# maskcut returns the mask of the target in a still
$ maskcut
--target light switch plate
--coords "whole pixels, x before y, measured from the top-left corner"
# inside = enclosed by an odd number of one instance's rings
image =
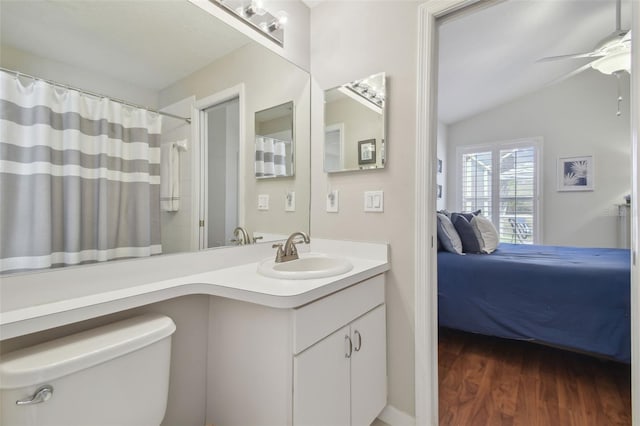
[[[293,191],[288,191],[285,198],[285,211],[290,212],[296,211],[295,210],[295,192]]]
[[[365,191],[364,196],[364,212],[384,212],[384,206],[383,191]]]
[[[258,197],[258,210],[269,210],[269,195],[267,194],[259,194]]]
[[[332,190],[327,194],[326,205],[326,211],[329,212],[337,213],[339,210],[339,191],[337,190]]]

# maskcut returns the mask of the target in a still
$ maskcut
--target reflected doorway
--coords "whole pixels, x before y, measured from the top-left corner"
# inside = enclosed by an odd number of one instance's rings
[[[200,228],[200,249],[212,248],[228,245],[233,237],[233,229],[238,226],[239,208],[239,198],[240,120],[239,97],[231,99],[202,110],[201,122],[202,130],[201,146],[202,160],[201,186],[202,190],[201,215]]]

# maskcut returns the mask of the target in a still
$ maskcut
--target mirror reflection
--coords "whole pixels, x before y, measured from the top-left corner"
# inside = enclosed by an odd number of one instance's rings
[[[309,195],[310,75],[186,0],[154,3],[97,1],[87,2],[64,0],[53,2],[3,2],[1,18],[1,68],[19,73],[1,71],[0,108],[4,109],[1,122],[12,140],[0,142],[0,161],[12,169],[2,175],[1,205],[12,207],[0,214],[0,230],[3,246],[0,273],[6,273],[273,240],[283,238],[297,230],[309,231]],[[285,168],[290,178],[255,180],[255,138],[269,123],[255,123],[256,112],[268,110],[275,105],[290,105],[289,143],[297,148],[290,148],[290,164]],[[269,137],[285,138],[286,131],[267,130]],[[269,200],[268,208],[258,209],[258,198]],[[43,104],[43,98],[56,100],[54,104]],[[295,207],[288,201],[295,197]]]
[[[256,178],[290,177],[294,175],[294,137],[293,133],[294,111],[294,105],[292,101],[284,104],[263,110],[255,113],[255,174]]]
[[[384,168],[386,151],[385,126],[385,106],[387,97],[385,79],[385,73],[379,73],[363,79],[353,81],[343,85],[325,91],[325,128],[324,151],[324,171],[329,172],[335,172]]]

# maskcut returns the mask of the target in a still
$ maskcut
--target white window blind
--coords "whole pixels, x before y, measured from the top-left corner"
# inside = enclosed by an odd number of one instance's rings
[[[461,211],[474,211],[480,209],[483,215],[491,219],[499,231],[501,242],[532,244],[538,242],[539,220],[538,214],[539,192],[539,161],[540,141],[536,139],[524,141],[501,143],[491,145],[462,147],[459,151],[460,177]]]
[[[462,177],[462,206],[461,210],[466,212],[481,209],[483,215],[490,218],[492,217],[492,192],[493,182],[492,173],[493,163],[491,151],[482,151],[463,154],[462,160],[463,166]]]

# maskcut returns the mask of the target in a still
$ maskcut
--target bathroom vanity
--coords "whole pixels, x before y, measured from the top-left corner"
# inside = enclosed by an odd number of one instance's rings
[[[181,417],[174,414],[184,402],[185,389],[173,375],[193,359],[205,359],[199,374],[204,378],[202,386],[190,383],[188,394],[195,398],[206,394],[206,424],[256,424],[301,425],[308,424],[369,425],[386,405],[386,334],[384,272],[389,269],[387,245],[314,239],[310,245],[300,246],[300,252],[311,251],[345,257],[353,266],[352,271],[331,277],[299,280],[270,279],[257,273],[259,264],[276,253],[267,244],[172,256],[169,263],[167,258],[65,269],[43,273],[3,278],[0,308],[0,338],[17,348],[48,330],[59,336],[78,323],[87,324],[142,309],[161,311],[164,304],[184,297],[206,299],[209,315],[196,327],[205,329],[206,343],[197,348],[197,330],[177,327],[172,353],[172,379],[169,393],[168,414],[174,422]],[[179,340],[193,333],[188,347],[180,344]],[[167,279],[157,279],[158,275],[171,276]]]
[[[277,309],[221,298],[212,298],[210,312],[210,337],[208,355],[209,360],[207,386],[207,422],[217,425],[311,425],[370,425],[386,404],[386,328],[384,298],[384,275],[378,275],[295,309]]]

